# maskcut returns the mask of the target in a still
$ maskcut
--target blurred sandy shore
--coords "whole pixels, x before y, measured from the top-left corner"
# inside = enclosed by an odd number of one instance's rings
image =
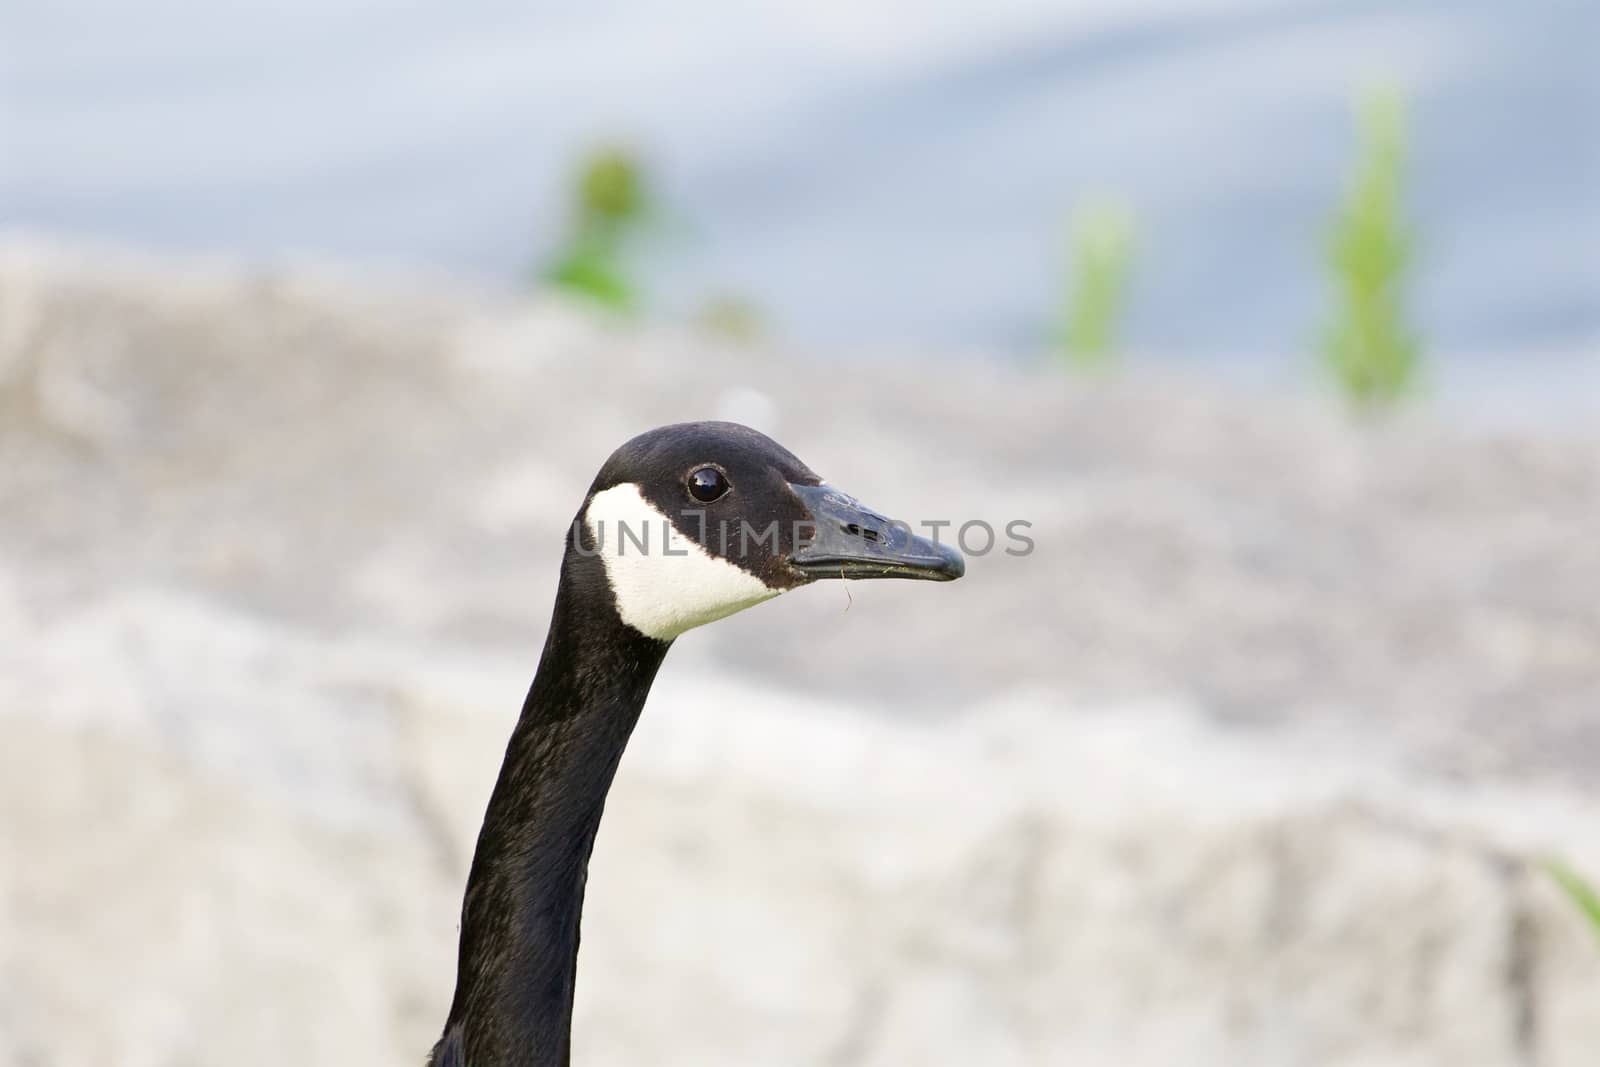
[[[418,1063],[440,1023],[453,975],[455,912],[477,822],[543,635],[563,530],[604,455],[640,428],[689,418],[736,417],[770,431],[832,481],[905,518],[1031,522],[1035,553],[976,557],[956,586],[810,589],[678,642],[623,768],[597,851],[581,968],[578,1055],[585,1064],[1588,1064],[1600,1042],[1600,950],[1528,859],[1551,852],[1600,871],[1600,437],[1485,436],[1415,420],[1360,426],[1318,403],[1145,374],[1088,384],[1042,369],[842,361],[731,349],[688,334],[602,326],[560,306],[502,301],[441,285],[184,263],[14,243],[0,251],[0,1065]]]

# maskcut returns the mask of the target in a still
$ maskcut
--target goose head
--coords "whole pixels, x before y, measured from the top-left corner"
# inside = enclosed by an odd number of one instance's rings
[[[596,477],[568,537],[568,572],[600,564],[606,591],[622,622],[650,638],[669,642],[684,632],[817,580],[898,578],[948,581],[962,576],[965,562],[957,550],[914,534],[908,524],[894,522],[826,483],[793,454],[763,434],[732,422],[700,422],[664,426],[631,439],[613,453]]]

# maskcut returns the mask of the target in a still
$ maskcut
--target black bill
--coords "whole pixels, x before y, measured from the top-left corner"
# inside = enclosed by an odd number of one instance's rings
[[[865,507],[853,498],[829,486],[790,485],[792,490],[807,508],[814,524],[811,538],[801,538],[790,558],[791,564],[810,577],[858,579],[895,578],[947,581],[962,577],[965,568],[963,556],[953,548],[913,534],[908,524],[893,521]]]

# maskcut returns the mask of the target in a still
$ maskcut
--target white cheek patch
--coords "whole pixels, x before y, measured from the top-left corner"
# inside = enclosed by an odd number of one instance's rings
[[[585,522],[605,564],[607,577],[621,618],[628,625],[650,637],[668,641],[690,629],[727,616],[775,596],[785,590],[770,587],[754,575],[710,553],[673,527],[668,517],[647,502],[634,483],[624,483],[593,495],[585,514]]]

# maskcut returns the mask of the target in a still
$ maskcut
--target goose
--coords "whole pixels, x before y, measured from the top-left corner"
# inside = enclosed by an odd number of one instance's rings
[[[462,904],[456,986],[443,1032],[430,1054],[429,1067],[568,1067],[577,952],[587,868],[609,787],[658,669],[679,635],[819,579],[895,578],[949,581],[964,574],[964,558],[954,548],[917,536],[824,482],[788,450],[756,431],[732,422],[699,422],[660,427],[629,440],[611,455],[595,478],[568,532],[551,622],[541,658],[512,734],[481,826]]]

